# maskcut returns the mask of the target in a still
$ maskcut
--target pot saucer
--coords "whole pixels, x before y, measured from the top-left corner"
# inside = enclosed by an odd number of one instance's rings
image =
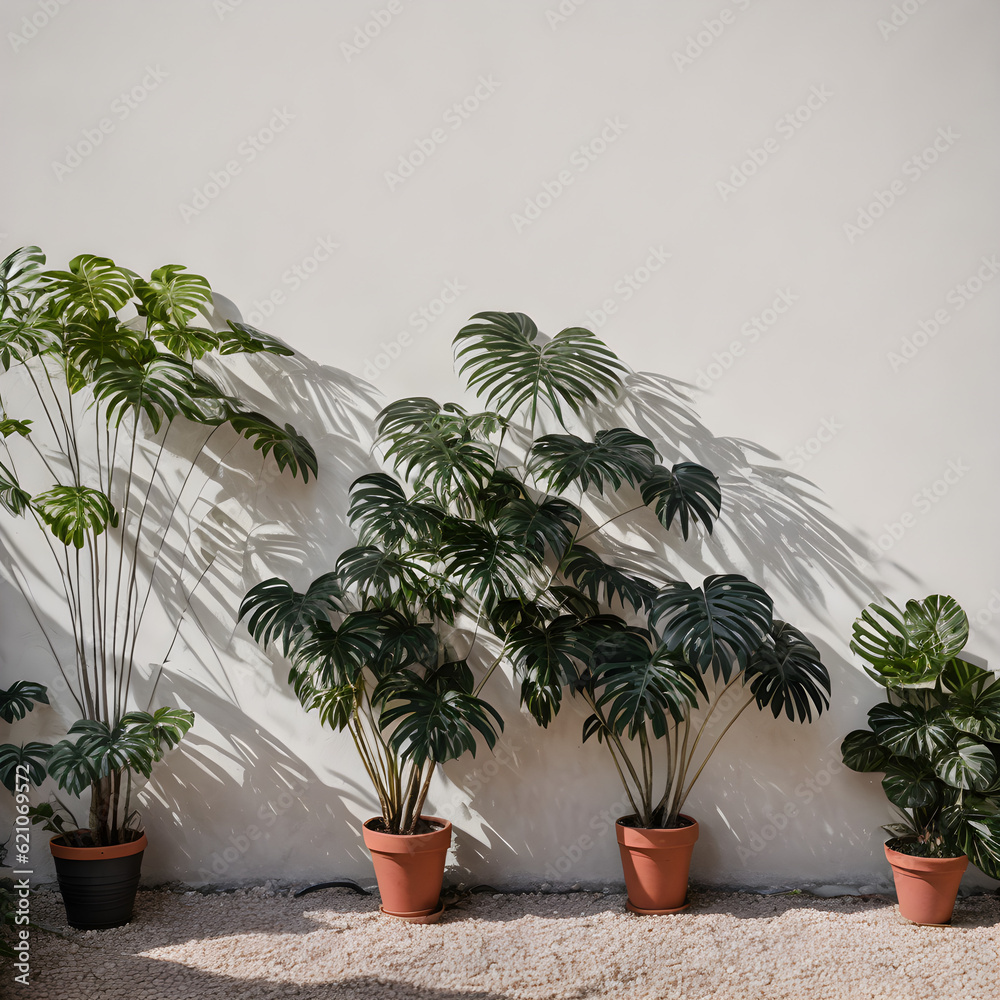
[[[628,900],[625,905],[627,910],[638,915],[666,915],[679,913],[687,910],[690,906],[690,902],[686,901],[682,906],[676,908],[664,909],[643,909],[635,906]]]
[[[414,916],[390,913],[381,906],[379,908],[382,913],[386,915],[405,922],[413,924],[429,924],[438,923],[443,913],[444,905],[442,902],[437,909],[428,914]]]

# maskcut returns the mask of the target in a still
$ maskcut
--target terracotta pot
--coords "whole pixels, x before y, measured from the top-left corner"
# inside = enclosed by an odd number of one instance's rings
[[[954,858],[929,858],[917,857],[894,851],[885,844],[884,851],[892,869],[898,898],[900,914],[906,919],[919,924],[950,924],[961,879],[968,865],[968,858],[964,855]]]
[[[50,850],[53,856],[59,885],[70,926],[81,929],[99,929],[120,926],[130,921],[139,881],[143,853],[148,843],[144,833],[137,839],[124,844],[84,848],[73,847],[63,843],[61,835],[50,839]]]
[[[363,824],[363,840],[371,854],[382,902],[382,910],[389,915],[406,918],[419,918],[438,914],[446,856],[451,841],[452,825],[449,821],[431,816],[420,816],[422,820],[439,825],[438,829],[427,833],[408,835],[383,833],[372,826],[381,823],[381,817],[371,818]]]
[[[643,829],[624,824],[635,820],[635,816],[621,817],[615,824],[628,896],[627,909],[639,914],[665,914],[677,912],[687,908],[686,902],[689,870],[694,845],[699,835],[699,824],[689,817],[681,815],[691,825],[672,829]]]

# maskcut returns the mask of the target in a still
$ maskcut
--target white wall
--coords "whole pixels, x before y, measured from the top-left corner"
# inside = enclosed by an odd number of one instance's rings
[[[312,360],[278,384],[297,425],[315,440],[324,469],[317,487],[267,485],[250,554],[213,595],[218,658],[196,643],[170,684],[199,717],[191,738],[160,772],[147,807],[149,882],[367,876],[358,822],[376,809],[348,741],[321,729],[285,690],[281,665],[266,660],[229,617],[244,590],[266,574],[288,574],[302,583],[326,568],[349,538],[342,521],[345,485],[367,465],[357,431],[377,406],[350,376],[370,377],[385,396],[458,394],[449,340],[470,314],[482,309],[524,310],[550,333],[577,322],[595,329],[632,367],[696,384],[697,425],[686,444],[727,476],[731,523],[719,542],[678,565],[692,582],[714,566],[739,567],[773,590],[783,614],[816,637],[834,676],[834,709],[811,729],[744,716],[689,802],[704,827],[694,878],[750,886],[886,878],[878,827],[889,815],[877,782],[839,768],[839,742],[879,697],[845,647],[851,623],[873,588],[897,600],[942,591],[959,599],[976,623],[971,648],[993,659],[1000,653],[995,381],[1000,293],[998,70],[1000,7],[989,0],[703,0],[541,0],[534,2],[174,0],[171,4],[8,0],[0,16],[5,137],[0,254],[36,242],[58,267],[77,252],[103,253],[138,271],[177,261],[204,275],[244,313]],[[512,711],[497,772],[484,756],[450,765],[431,797],[456,823],[456,878],[502,884],[538,883],[564,867],[567,882],[620,879],[614,836],[601,816],[621,794],[599,747],[579,747],[580,716],[569,710],[545,733]],[[3,677],[53,676],[11,590],[2,591],[0,661]],[[778,522],[805,485],[768,467],[802,473],[829,505],[827,526],[807,503],[799,525]],[[388,176],[421,145],[434,151],[403,180]],[[740,501],[766,513],[762,524],[732,516]],[[57,733],[60,707],[35,718],[42,731]],[[773,841],[770,816],[795,812]]]

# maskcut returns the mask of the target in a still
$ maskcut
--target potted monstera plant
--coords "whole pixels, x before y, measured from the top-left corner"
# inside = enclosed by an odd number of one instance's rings
[[[35,818],[54,834],[50,844],[71,925],[102,928],[129,920],[146,840],[135,805],[139,783],[193,725],[189,708],[151,705],[161,673],[141,691],[139,673],[162,651],[146,648],[150,625],[177,637],[195,591],[211,570],[212,556],[192,551],[188,539],[201,517],[194,505],[211,505],[204,489],[241,437],[304,481],[317,471],[314,451],[290,425],[280,426],[225,389],[209,365],[224,371],[226,356],[262,352],[292,354],[283,344],[241,323],[211,324],[212,294],[207,280],[173,264],[158,268],[147,278],[94,254],[75,257],[64,270],[47,270],[41,250],[28,246],[0,262],[0,504],[8,515],[30,521],[38,531],[28,544],[22,531],[5,548],[4,569],[23,595],[51,651],[78,717],[60,743],[0,746],[0,775],[8,785],[20,766],[38,783],[48,773],[62,792],[88,799],[89,821],[77,821],[64,798],[35,808]],[[31,577],[43,557],[51,560],[40,581],[51,583],[55,601],[36,600]],[[39,700],[37,689],[23,684],[7,690],[21,700]],[[68,663],[62,646],[67,634],[73,647]]]
[[[695,462],[660,465],[655,443],[628,426],[585,431],[584,423],[623,392],[625,367],[591,331],[570,327],[548,340],[524,313],[479,313],[454,339],[459,369],[488,409],[477,412],[424,397],[396,400],[380,413],[378,445],[389,471],[362,476],[354,485],[350,511],[363,543],[340,556],[335,571],[298,594],[283,580],[264,581],[248,594],[241,611],[259,642],[280,641],[292,660],[291,680],[306,705],[320,710],[336,727],[371,732],[371,749],[354,736],[366,768],[377,779],[386,833],[396,835],[377,767],[384,756],[395,773],[397,756],[437,763],[474,747],[474,728],[492,745],[492,712],[476,699],[494,671],[505,664],[520,681],[520,702],[543,727],[557,714],[565,693],[581,696],[592,710],[583,732],[604,742],[628,792],[634,813],[619,822],[619,839],[642,841],[621,849],[633,907],[649,912],[677,909],[686,895],[687,861],[664,866],[679,873],[680,894],[644,888],[637,879],[664,859],[647,842],[679,835],[688,859],[699,828],[679,811],[700,768],[714,716],[692,731],[691,718],[697,702],[747,684],[746,702],[805,720],[825,705],[829,681],[815,649],[800,632],[773,618],[770,597],[759,587],[737,574],[711,577],[695,588],[679,580],[657,584],[617,565],[601,551],[602,542],[629,517],[645,516],[665,530],[677,522],[685,539],[696,522],[710,532],[723,504],[717,477]],[[425,758],[417,737],[439,731],[442,743]],[[557,433],[540,432],[554,421]]]
[[[911,599],[904,607],[869,605],[854,624],[851,649],[867,662],[866,672],[887,690],[887,700],[876,704],[868,713],[869,729],[851,731],[842,744],[843,762],[854,771],[883,773],[882,786],[891,804],[900,812],[901,821],[884,827],[891,836],[884,849],[893,871],[901,915],[915,923],[938,924],[950,922],[962,876],[970,861],[991,878],[1000,879],[1000,686],[994,674],[962,657],[970,626],[962,608],[950,596],[932,595],[921,601]]]

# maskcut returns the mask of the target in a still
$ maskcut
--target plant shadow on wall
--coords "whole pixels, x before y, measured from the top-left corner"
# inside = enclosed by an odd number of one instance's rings
[[[582,735],[604,741],[623,783],[636,828],[659,829],[686,825],[679,809],[728,724],[713,734],[706,724],[721,696],[737,694],[735,717],[751,706],[806,722],[826,706],[830,683],[817,650],[802,632],[775,617],[769,595],[739,573],[747,567],[793,591],[802,603],[819,603],[830,579],[853,596],[870,591],[853,558],[862,549],[830,520],[799,477],[750,462],[751,445],[708,435],[673,382],[631,373],[591,332],[574,327],[548,339],[521,313],[480,313],[456,336],[457,361],[471,388],[491,408],[481,413],[424,397],[397,400],[379,414],[377,447],[389,472],[364,475],[352,487],[350,514],[360,539],[303,592],[275,576],[251,589],[240,611],[257,642],[276,645],[290,658],[296,693],[336,730],[349,730],[382,801],[384,826],[392,833],[412,832],[435,768],[476,749],[476,733],[494,748],[501,719],[480,694],[502,700],[506,719],[520,708],[545,727],[574,696],[589,712]],[[458,862],[467,868],[538,854],[541,846],[530,834],[512,830],[499,794],[485,813],[484,848],[460,841]],[[693,551],[681,558],[663,535],[674,525]],[[720,516],[733,523],[714,549],[705,544]],[[534,741],[528,773],[545,770],[539,741]],[[698,588],[684,583],[682,568],[709,575]],[[689,459],[718,459],[722,477]],[[520,796],[552,794],[541,782]],[[563,747],[567,759],[580,758],[577,748]],[[525,827],[537,810],[525,807]]]
[[[165,824],[192,813],[192,794],[210,803],[241,769],[263,802],[275,802],[311,773],[286,746],[253,726],[263,700],[277,689],[250,676],[234,677],[229,653],[242,578],[257,551],[286,566],[299,565],[341,529],[335,512],[345,508],[346,484],[367,461],[361,441],[364,409],[374,410],[371,387],[298,357],[281,342],[242,323],[205,279],[173,264],[156,269],[147,280],[103,257],[80,255],[63,271],[45,271],[42,252],[26,247],[0,264],[0,359],[4,370],[0,504],[27,526],[4,534],[3,565],[55,660],[52,691],[60,709],[84,716],[55,747],[37,742],[1,748],[0,773],[9,788],[20,766],[38,785],[48,772],[65,792],[81,796],[91,822],[69,824],[63,806],[39,805],[35,817],[74,848],[144,840],[136,804],[159,806]],[[165,697],[199,711],[211,707],[204,724],[220,734],[216,742],[192,733],[192,753],[174,755],[168,779],[152,778],[152,766],[180,741],[194,721],[190,708],[150,708]],[[316,452],[291,421],[304,419],[321,433],[329,475],[319,487]],[[34,684],[0,693],[21,700],[20,718],[47,694]],[[265,414],[283,412],[281,424]],[[293,475],[304,482],[284,487]]]

